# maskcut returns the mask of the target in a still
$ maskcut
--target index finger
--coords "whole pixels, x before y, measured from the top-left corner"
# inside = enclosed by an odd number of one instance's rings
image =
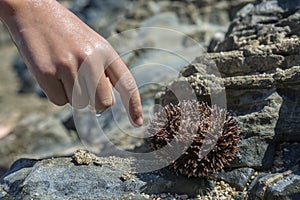
[[[133,125],[137,127],[142,126],[143,122],[143,115],[141,101],[139,92],[135,81],[132,75],[125,64],[121,59],[122,58],[118,57],[106,68],[105,72],[110,79],[112,84],[120,94],[123,104],[127,112],[128,116],[129,119],[132,124]]]

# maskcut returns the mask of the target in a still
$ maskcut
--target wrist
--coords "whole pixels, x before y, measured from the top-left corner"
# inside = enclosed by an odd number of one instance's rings
[[[25,4],[26,0],[0,0],[0,19],[5,22],[8,20],[13,16],[14,16],[16,12],[22,8]]]

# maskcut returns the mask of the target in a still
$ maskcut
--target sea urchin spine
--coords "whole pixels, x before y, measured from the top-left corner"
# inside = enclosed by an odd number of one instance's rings
[[[192,176],[199,177],[214,173],[222,168],[231,161],[232,161],[238,151],[239,129],[235,120],[224,110],[215,105],[211,107],[205,103],[196,101],[184,101],[175,106],[171,104],[164,107],[164,109],[156,114],[150,124],[148,131],[153,134],[149,139],[154,150],[158,150],[171,143],[173,139],[183,142],[190,140],[189,145],[179,158],[171,161],[169,168],[177,173],[183,174],[190,177]],[[169,156],[165,154],[159,156]]]

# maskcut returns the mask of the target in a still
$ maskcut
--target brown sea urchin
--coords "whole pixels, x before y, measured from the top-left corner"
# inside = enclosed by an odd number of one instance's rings
[[[162,111],[158,112],[154,117],[149,126],[148,131],[153,134],[149,139],[150,143],[154,150],[159,150],[166,146],[171,146],[179,143],[188,145],[179,157],[171,161],[169,168],[177,173],[183,174],[190,177],[193,176],[197,177],[204,176],[217,171],[233,160],[238,150],[239,133],[239,129],[235,120],[224,110],[215,105],[211,107],[205,103],[201,103],[197,101],[184,101],[175,106],[171,104],[164,107]],[[162,156],[168,157],[169,151],[158,155],[162,158],[160,159],[166,159]],[[174,139],[176,142],[172,142]]]

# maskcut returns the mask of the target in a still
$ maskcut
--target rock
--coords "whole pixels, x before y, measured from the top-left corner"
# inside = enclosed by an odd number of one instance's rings
[[[108,37],[116,27],[117,22],[124,20],[124,16],[128,9],[130,9],[132,5],[132,2],[128,1],[121,0],[117,0],[113,2],[108,0],[83,0],[77,0],[72,2],[70,9],[86,23],[90,26],[96,31],[100,33],[104,37]]]
[[[289,169],[296,165],[300,162],[300,156],[299,158],[300,152],[300,143],[296,142],[288,143],[289,142],[286,142],[279,144],[277,149],[276,150],[276,154],[274,164],[274,168],[273,166],[272,172],[281,172]]]
[[[233,20],[227,33],[225,40],[218,45],[216,49],[218,51],[228,51],[236,49],[240,49],[250,44],[265,45],[276,44],[276,42],[281,42],[293,38],[289,36],[295,35],[298,36],[297,23],[293,23],[299,18],[299,2],[295,1],[287,3],[284,1],[278,0],[269,0],[271,1],[266,1],[259,4],[249,4],[242,9],[237,13],[237,17]]]
[[[21,93],[33,93],[37,94],[41,97],[46,97],[44,93],[41,89],[32,75],[27,68],[26,64],[23,62],[22,58],[18,55],[15,60],[13,66],[14,69],[20,81],[20,88],[18,92]]]
[[[9,167],[15,159],[25,156],[26,154],[36,158],[46,157],[51,156],[58,155],[62,155],[65,150],[69,148],[76,143],[77,137],[66,130],[60,121],[53,116],[46,117],[39,114],[31,114],[22,120],[18,125],[9,135],[4,138],[0,140],[0,154],[2,159],[0,166],[4,169],[8,169]]]
[[[98,157],[97,160],[103,164],[101,166],[91,163],[88,165],[80,165],[71,158],[68,157],[64,158],[57,158],[42,160],[38,160],[22,159],[15,162],[11,168],[0,181],[0,188],[2,199],[27,199],[34,198],[43,199],[47,198],[54,199],[80,199],[84,198],[93,199],[120,199],[132,196],[136,198],[144,199],[144,193],[150,194],[169,193],[178,193],[189,194],[189,196],[195,196],[201,193],[206,193],[207,189],[211,187],[210,182],[205,179],[189,179],[186,177],[180,177],[163,170],[159,172],[151,172],[144,174],[135,173],[134,160],[129,158],[107,157]],[[82,156],[97,157],[85,151],[78,151],[76,155],[80,152]]]
[[[254,170],[251,168],[240,168],[236,169],[225,171],[223,170],[215,174],[212,174],[210,177],[214,179],[221,180],[222,180],[230,184],[231,186],[236,188],[237,190],[242,191],[245,189],[246,189],[247,184],[251,179],[254,173]]]
[[[177,99],[170,88],[182,88],[183,83],[189,82],[193,92],[199,101],[205,101],[211,104],[215,103],[221,104],[228,109],[239,123],[241,131],[241,137],[239,145],[240,150],[236,158],[228,167],[235,170],[224,171],[222,178],[227,182],[231,182],[240,190],[244,189],[245,179],[242,183],[238,183],[245,169],[254,169],[260,172],[279,172],[280,176],[274,183],[278,182],[280,186],[268,185],[268,177],[278,176],[274,174],[267,175],[262,173],[257,179],[262,181],[251,188],[252,199],[275,199],[279,197],[283,199],[297,199],[296,189],[299,185],[297,172],[284,176],[282,171],[291,169],[298,162],[300,155],[299,144],[300,132],[300,98],[299,94],[300,88],[300,62],[300,44],[299,31],[300,9],[298,1],[288,2],[272,0],[254,4],[249,4],[239,11],[229,28],[224,40],[210,46],[210,53],[197,57],[192,63],[181,70],[180,77],[169,84],[173,87],[167,87],[157,96],[156,102],[164,105],[171,102],[176,103]],[[184,90],[189,93],[191,90]]]
[[[266,176],[259,177],[254,181],[254,185],[250,189],[248,193],[248,197],[250,200],[253,199],[285,199],[296,200],[300,198],[300,179],[299,172],[300,172],[298,167],[297,167],[292,170],[289,170],[282,173],[270,174],[264,175]]]
[[[126,20],[119,22],[116,28],[116,32],[122,32],[131,29],[142,27],[144,26],[140,24],[147,24],[148,26],[155,25],[161,27],[166,27],[164,22],[166,21],[162,16],[168,13],[173,13],[172,22],[173,26],[170,27],[170,23],[167,24],[167,27],[172,28],[178,31],[183,32],[197,41],[202,45],[208,46],[209,42],[216,32],[224,33],[229,24],[230,21],[239,9],[248,3],[255,2],[255,0],[239,1],[234,1],[230,0],[224,1],[209,0],[193,1],[174,1],[136,1],[130,10],[129,8],[126,14]],[[158,39],[162,37],[157,37]]]

